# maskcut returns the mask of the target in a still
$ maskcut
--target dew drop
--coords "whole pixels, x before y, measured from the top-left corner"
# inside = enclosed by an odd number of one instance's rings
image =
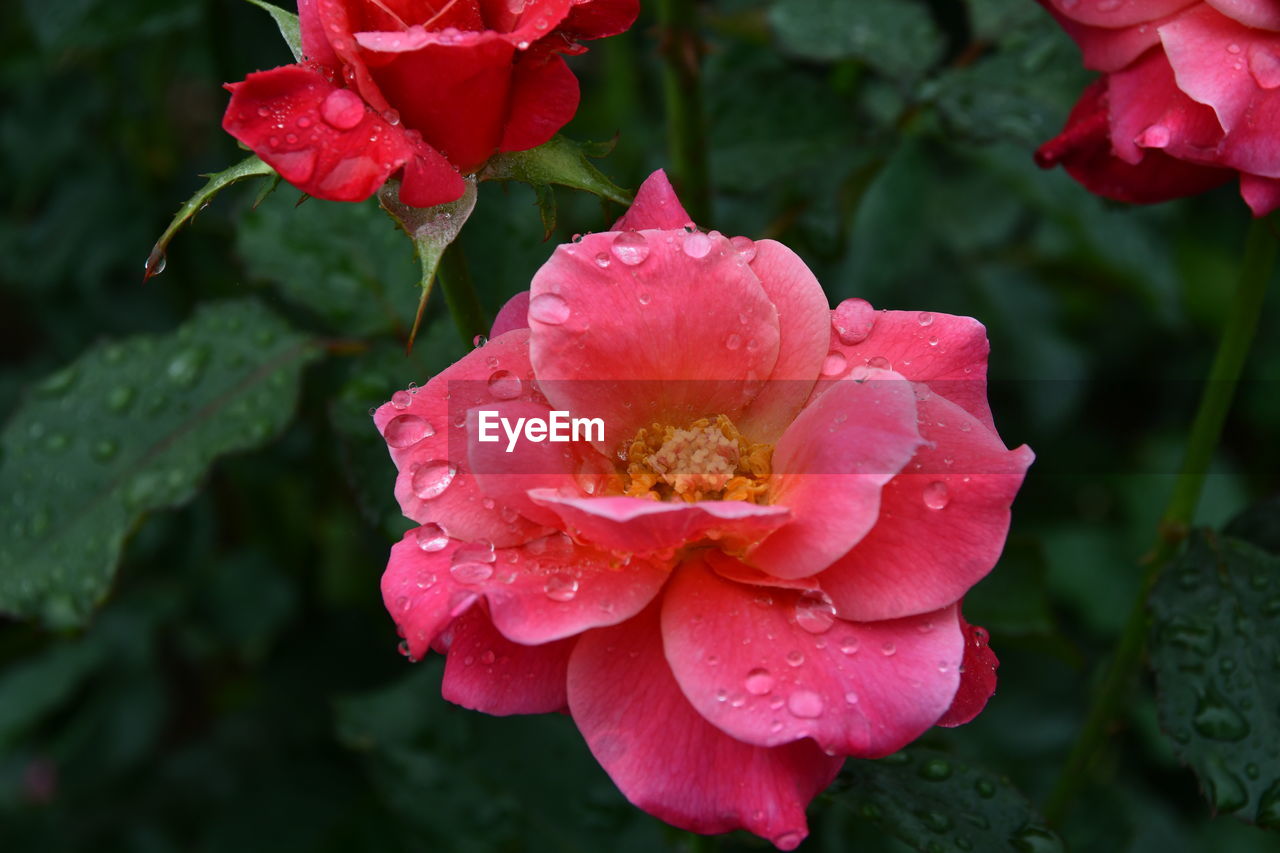
[[[823,698],[818,694],[809,690],[797,690],[790,694],[787,701],[787,708],[796,717],[807,719],[816,718],[822,714],[824,707]]]
[[[453,578],[460,583],[469,584],[480,583],[489,579],[493,573],[493,568],[489,563],[473,562],[462,562],[453,564],[450,568],[450,573]]]
[[[407,391],[401,390],[396,392],[392,395],[391,402],[393,407],[399,410],[403,410],[409,407],[412,401],[412,395]]]
[[[499,400],[507,400],[519,397],[522,392],[522,381],[510,371],[504,370],[499,370],[490,375],[488,382],[488,390],[492,397]]]
[[[726,338],[724,344],[726,348],[731,351],[736,351],[742,346],[742,339],[740,335],[736,333],[730,333]]]
[[[455,465],[443,460],[432,460],[415,467],[411,477],[411,487],[414,494],[421,500],[429,500],[437,497],[444,492],[452,482],[457,470]]]
[[[869,301],[858,298],[852,298],[841,301],[832,312],[832,327],[840,341],[848,346],[860,343],[868,337],[875,323],[876,313]]]
[[[429,523],[418,528],[415,532],[415,540],[420,550],[430,553],[440,551],[448,545],[449,539],[443,528],[439,524]]]
[[[611,246],[612,253],[622,263],[629,266],[635,266],[644,262],[650,254],[650,247],[647,240],[640,232],[626,231],[618,234],[614,239]]]
[[[695,232],[686,236],[682,245],[682,250],[689,258],[700,259],[705,257],[710,253],[712,246],[712,241],[710,237],[703,232]]]
[[[820,634],[830,630],[836,619],[836,610],[834,604],[828,596],[819,591],[803,593],[795,602],[795,616],[797,624],[803,629],[813,634]]]
[[[1199,696],[1192,720],[1194,728],[1203,736],[1214,740],[1225,741],[1238,741],[1247,736],[1250,730],[1248,724],[1240,714],[1225,698],[1211,682],[1209,687]]]
[[[388,422],[384,430],[384,437],[390,447],[399,449],[409,447],[434,434],[434,430],[427,420],[416,415],[404,414],[396,417]]]
[[[730,246],[741,256],[743,260],[749,263],[755,258],[757,250],[754,241],[744,236],[738,236],[730,239]]]
[[[1267,45],[1260,42],[1251,46],[1249,58],[1249,69],[1257,84],[1265,90],[1271,90],[1280,87],[1280,53]]]
[[[923,493],[923,500],[926,507],[932,510],[942,510],[948,505],[950,498],[949,490],[946,484],[939,481],[935,481],[926,486]]]
[[[577,594],[579,587],[578,581],[565,575],[557,574],[549,577],[544,586],[544,592],[549,599],[560,602],[567,602],[572,600]]]
[[[839,376],[846,370],[848,365],[846,357],[840,351],[831,351],[826,357],[821,368],[821,372],[823,376],[832,377]]]
[[[607,268],[611,265],[611,257],[608,253],[600,252],[595,257],[595,264],[602,269]]]
[[[803,653],[798,650],[793,650],[786,655],[786,662],[793,667],[798,667],[802,665],[805,659]]]
[[[551,293],[541,293],[533,298],[530,303],[528,315],[530,319],[548,325],[560,325],[567,321],[570,315],[570,309],[568,303],[559,295]]]
[[[840,640],[839,649],[842,654],[848,655],[852,655],[858,652],[860,645],[859,639],[855,636],[851,636]]]
[[[757,696],[762,696],[771,692],[775,684],[775,680],[768,670],[763,668],[756,668],[749,672],[744,682],[744,686],[748,693]]]
[[[349,130],[360,124],[365,114],[365,106],[362,100],[354,93],[347,89],[334,89],[321,104],[320,109],[321,118],[328,124],[338,130]]]

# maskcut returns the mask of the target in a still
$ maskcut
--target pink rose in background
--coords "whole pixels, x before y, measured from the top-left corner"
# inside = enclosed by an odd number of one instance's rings
[[[393,547],[381,590],[411,658],[445,652],[444,697],[491,714],[570,712],[595,756],[631,801],[671,824],[707,834],[745,828],[789,850],[806,836],[805,806],[833,779],[846,756],[877,757],[896,751],[933,725],[958,725],[977,715],[995,688],[995,661],[982,630],[963,621],[960,598],[994,566],[1006,538],[1012,501],[1034,456],[1025,446],[1010,452],[996,433],[986,398],[987,335],[975,319],[910,311],[877,311],[855,298],[831,310],[817,280],[801,260],[782,244],[696,231],[661,171],[650,178],[615,229],[560,246],[524,293],[502,310],[489,341],[415,391],[400,391],[374,415],[399,470],[395,491],[404,513],[420,525]],[[604,435],[571,443],[478,441],[481,411],[548,420],[553,409],[602,419]]]
[[[1060,164],[1091,192],[1121,201],[1150,203],[1198,193],[1239,176],[1241,194],[1256,216],[1263,216],[1280,207],[1280,17],[1280,2],[1269,0],[1040,0],[1080,46],[1085,66],[1105,73],[1083,93],[1062,134],[1041,146],[1036,159],[1044,167]]]

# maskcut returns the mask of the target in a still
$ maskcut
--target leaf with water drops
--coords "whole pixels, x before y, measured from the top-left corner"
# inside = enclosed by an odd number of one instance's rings
[[[614,184],[590,162],[587,147],[558,134],[542,146],[525,151],[501,153],[491,159],[480,174],[480,180],[518,181],[529,184],[536,189],[554,184],[584,191],[625,206],[631,203],[632,195]],[[549,220],[546,209],[542,212],[544,224]],[[546,201],[540,191],[539,198],[540,205]],[[554,224],[554,213],[550,213],[550,222]]]
[[[262,0],[245,0],[248,2],[264,10],[273,18],[279,29],[295,60],[301,62],[303,58],[303,49],[298,15],[287,11]]]
[[[927,3],[916,0],[863,0],[853,3],[842,0],[776,0],[769,12],[769,20],[784,50],[799,57],[827,61],[858,59],[889,77],[900,80],[918,77],[943,57],[944,40],[931,15]]]
[[[922,853],[953,851],[1056,853],[1064,848],[1056,835],[1042,824],[1025,797],[1004,778],[940,752],[913,747],[877,761],[852,760],[847,763],[833,790],[836,801],[852,809],[858,817],[869,821]]]
[[[1280,558],[1244,541],[1205,533],[1193,536],[1186,554],[1166,570],[1152,593],[1151,663],[1155,670],[1161,726],[1173,742],[1177,757],[1192,767],[1213,809],[1274,830],[1280,827]]]
[[[145,513],[189,501],[217,456],[262,445],[292,418],[303,366],[319,354],[318,347],[254,301],[237,301],[206,306],[173,334],[139,336],[96,346],[68,366],[37,384],[0,434],[0,531],[0,611],[57,625],[80,625],[108,590],[126,536]]]
[[[179,230],[190,221],[220,192],[233,184],[255,177],[270,177],[274,180],[279,179],[274,170],[254,154],[223,171],[208,176],[208,182],[181,206],[169,225],[156,242],[145,263],[144,270],[144,281],[164,271],[168,244]]]

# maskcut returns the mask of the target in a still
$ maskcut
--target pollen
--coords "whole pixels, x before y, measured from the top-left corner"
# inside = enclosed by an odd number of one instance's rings
[[[668,501],[732,500],[761,503],[767,493],[773,449],[771,445],[752,442],[741,433],[726,415],[700,419],[684,427],[656,424],[639,430],[618,454],[625,468],[617,482],[615,493]]]

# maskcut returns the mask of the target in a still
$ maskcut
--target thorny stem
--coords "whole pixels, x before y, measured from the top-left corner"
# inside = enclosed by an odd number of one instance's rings
[[[1131,686],[1136,671],[1141,660],[1148,632],[1146,600],[1162,570],[1178,553],[1192,523],[1210,462],[1217,446],[1255,333],[1277,254],[1277,240],[1266,218],[1255,219],[1248,232],[1240,277],[1229,316],[1191,428],[1187,448],[1170,500],[1161,518],[1154,549],[1144,558],[1143,582],[1112,659],[1097,690],[1083,726],[1044,810],[1049,823],[1060,824],[1072,801],[1086,779],[1092,761]]]

